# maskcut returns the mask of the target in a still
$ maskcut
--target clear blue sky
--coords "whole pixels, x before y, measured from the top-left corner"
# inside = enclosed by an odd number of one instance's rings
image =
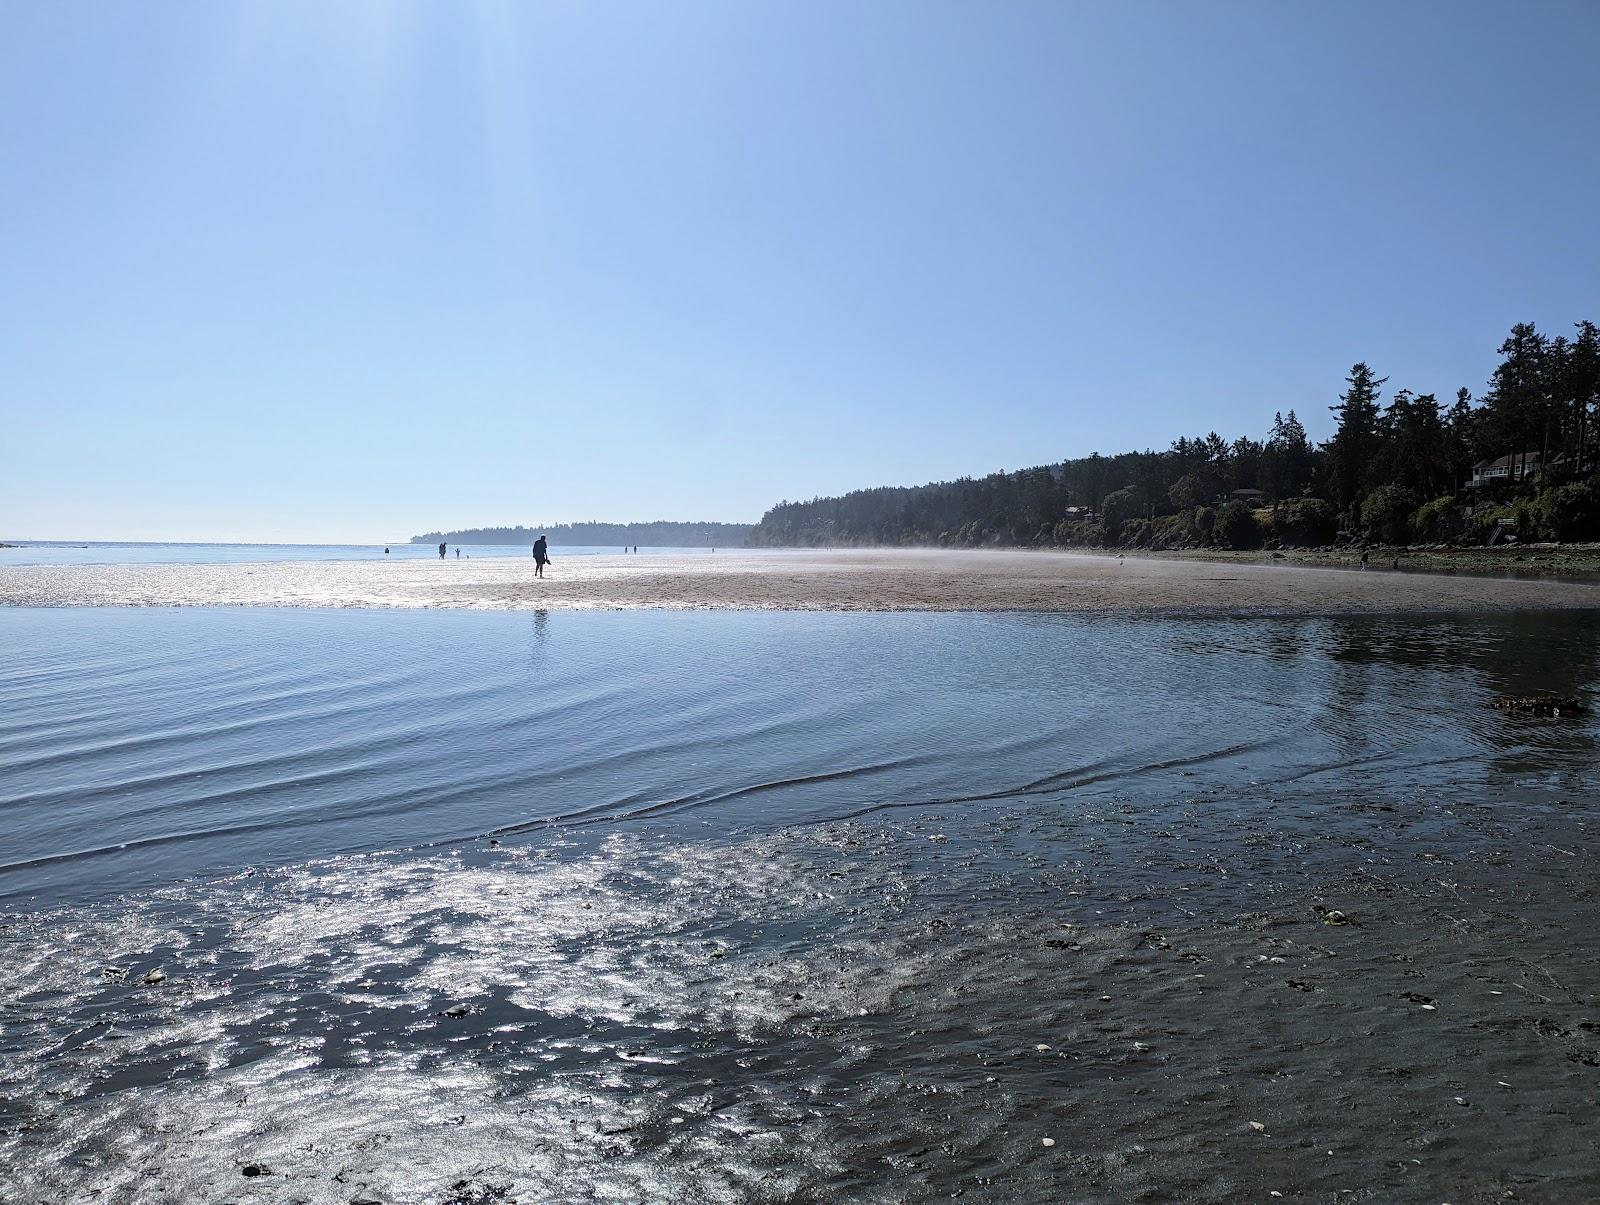
[[[1345,371],[1358,358],[1418,392],[1480,388],[1513,321],[1561,330],[1600,311],[1600,3],[1539,3],[826,3],[99,3],[0,0],[0,537],[385,540],[443,526],[587,519],[753,519],[777,499],[1020,467],[1090,452],[1165,445],[1179,433],[1263,434],[1275,409],[1296,408],[1319,438]]]

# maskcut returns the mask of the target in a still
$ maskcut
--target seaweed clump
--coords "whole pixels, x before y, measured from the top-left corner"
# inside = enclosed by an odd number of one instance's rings
[[[1509,694],[1498,696],[1490,706],[1503,711],[1557,718],[1587,715],[1587,709],[1581,701],[1573,697],[1550,694]]]

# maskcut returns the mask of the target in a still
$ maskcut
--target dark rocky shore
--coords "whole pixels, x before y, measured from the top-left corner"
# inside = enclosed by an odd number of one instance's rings
[[[1364,552],[1370,568],[1380,570],[1400,569],[1414,572],[1579,578],[1600,577],[1600,544],[1506,544],[1494,547],[1441,545],[1416,546],[1354,545],[1321,548],[1242,551],[1206,550],[1162,552],[1150,555],[1187,559],[1252,563],[1277,562],[1339,568],[1360,568]]]

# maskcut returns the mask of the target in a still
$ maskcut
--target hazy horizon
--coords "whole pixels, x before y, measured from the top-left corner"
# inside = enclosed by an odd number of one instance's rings
[[[1509,326],[1530,319],[1554,335],[1592,312],[1600,265],[1600,145],[1589,134],[1600,7],[1555,0],[1547,4],[1141,5],[608,6],[177,4],[141,9],[72,3],[0,7],[0,412],[0,538],[354,542],[545,515],[682,515],[751,523],[777,501],[938,480],[1166,444],[1182,434],[1264,435],[1275,410],[1295,409],[1317,439],[1351,362],[1365,359],[1398,390],[1480,392]]]
[[[147,539],[106,537],[89,534],[34,536],[0,531],[0,542],[67,544],[78,543],[140,543],[285,545],[365,547],[411,543],[414,539],[426,542],[429,532],[413,532],[389,538],[317,539],[203,539],[176,537]],[[657,523],[725,523],[740,525],[743,520],[593,520],[585,519],[538,524],[522,522],[463,524],[430,529],[437,532],[449,532],[521,527],[541,531],[556,531],[562,528],[590,524],[626,526],[646,526]]]

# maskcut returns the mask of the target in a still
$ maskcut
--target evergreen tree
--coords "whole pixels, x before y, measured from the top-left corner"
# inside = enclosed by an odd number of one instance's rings
[[[1286,419],[1281,412],[1275,413],[1269,436],[1262,451],[1260,473],[1261,487],[1277,502],[1299,495],[1311,481],[1314,453],[1304,428],[1291,408]]]
[[[1377,461],[1377,480],[1383,483],[1399,483],[1428,499],[1447,491],[1450,485],[1449,468],[1449,448],[1446,425],[1434,395],[1415,396],[1408,390],[1399,390],[1380,419],[1378,431],[1381,447]]]
[[[1478,412],[1473,409],[1470,390],[1463,387],[1457,390],[1456,400],[1445,416],[1445,437],[1450,486],[1452,490],[1466,483],[1477,457]]]
[[[1380,388],[1388,378],[1375,378],[1367,364],[1359,362],[1353,365],[1347,380],[1347,391],[1340,396],[1340,403],[1329,408],[1338,418],[1338,427],[1328,445],[1330,500],[1342,511],[1353,515],[1368,485],[1368,477],[1378,440],[1378,429]]]
[[[1592,462],[1594,439],[1592,428],[1595,408],[1600,405],[1600,329],[1592,322],[1586,320],[1577,323],[1577,336],[1572,342],[1566,366],[1566,392],[1571,411],[1573,462],[1574,473],[1585,474]]]
[[[1547,358],[1547,342],[1531,323],[1518,323],[1498,350],[1503,360],[1495,370],[1484,398],[1483,434],[1492,445],[1491,456],[1512,455],[1514,480],[1525,480],[1528,468],[1527,453],[1538,446],[1548,417],[1545,371]]]

